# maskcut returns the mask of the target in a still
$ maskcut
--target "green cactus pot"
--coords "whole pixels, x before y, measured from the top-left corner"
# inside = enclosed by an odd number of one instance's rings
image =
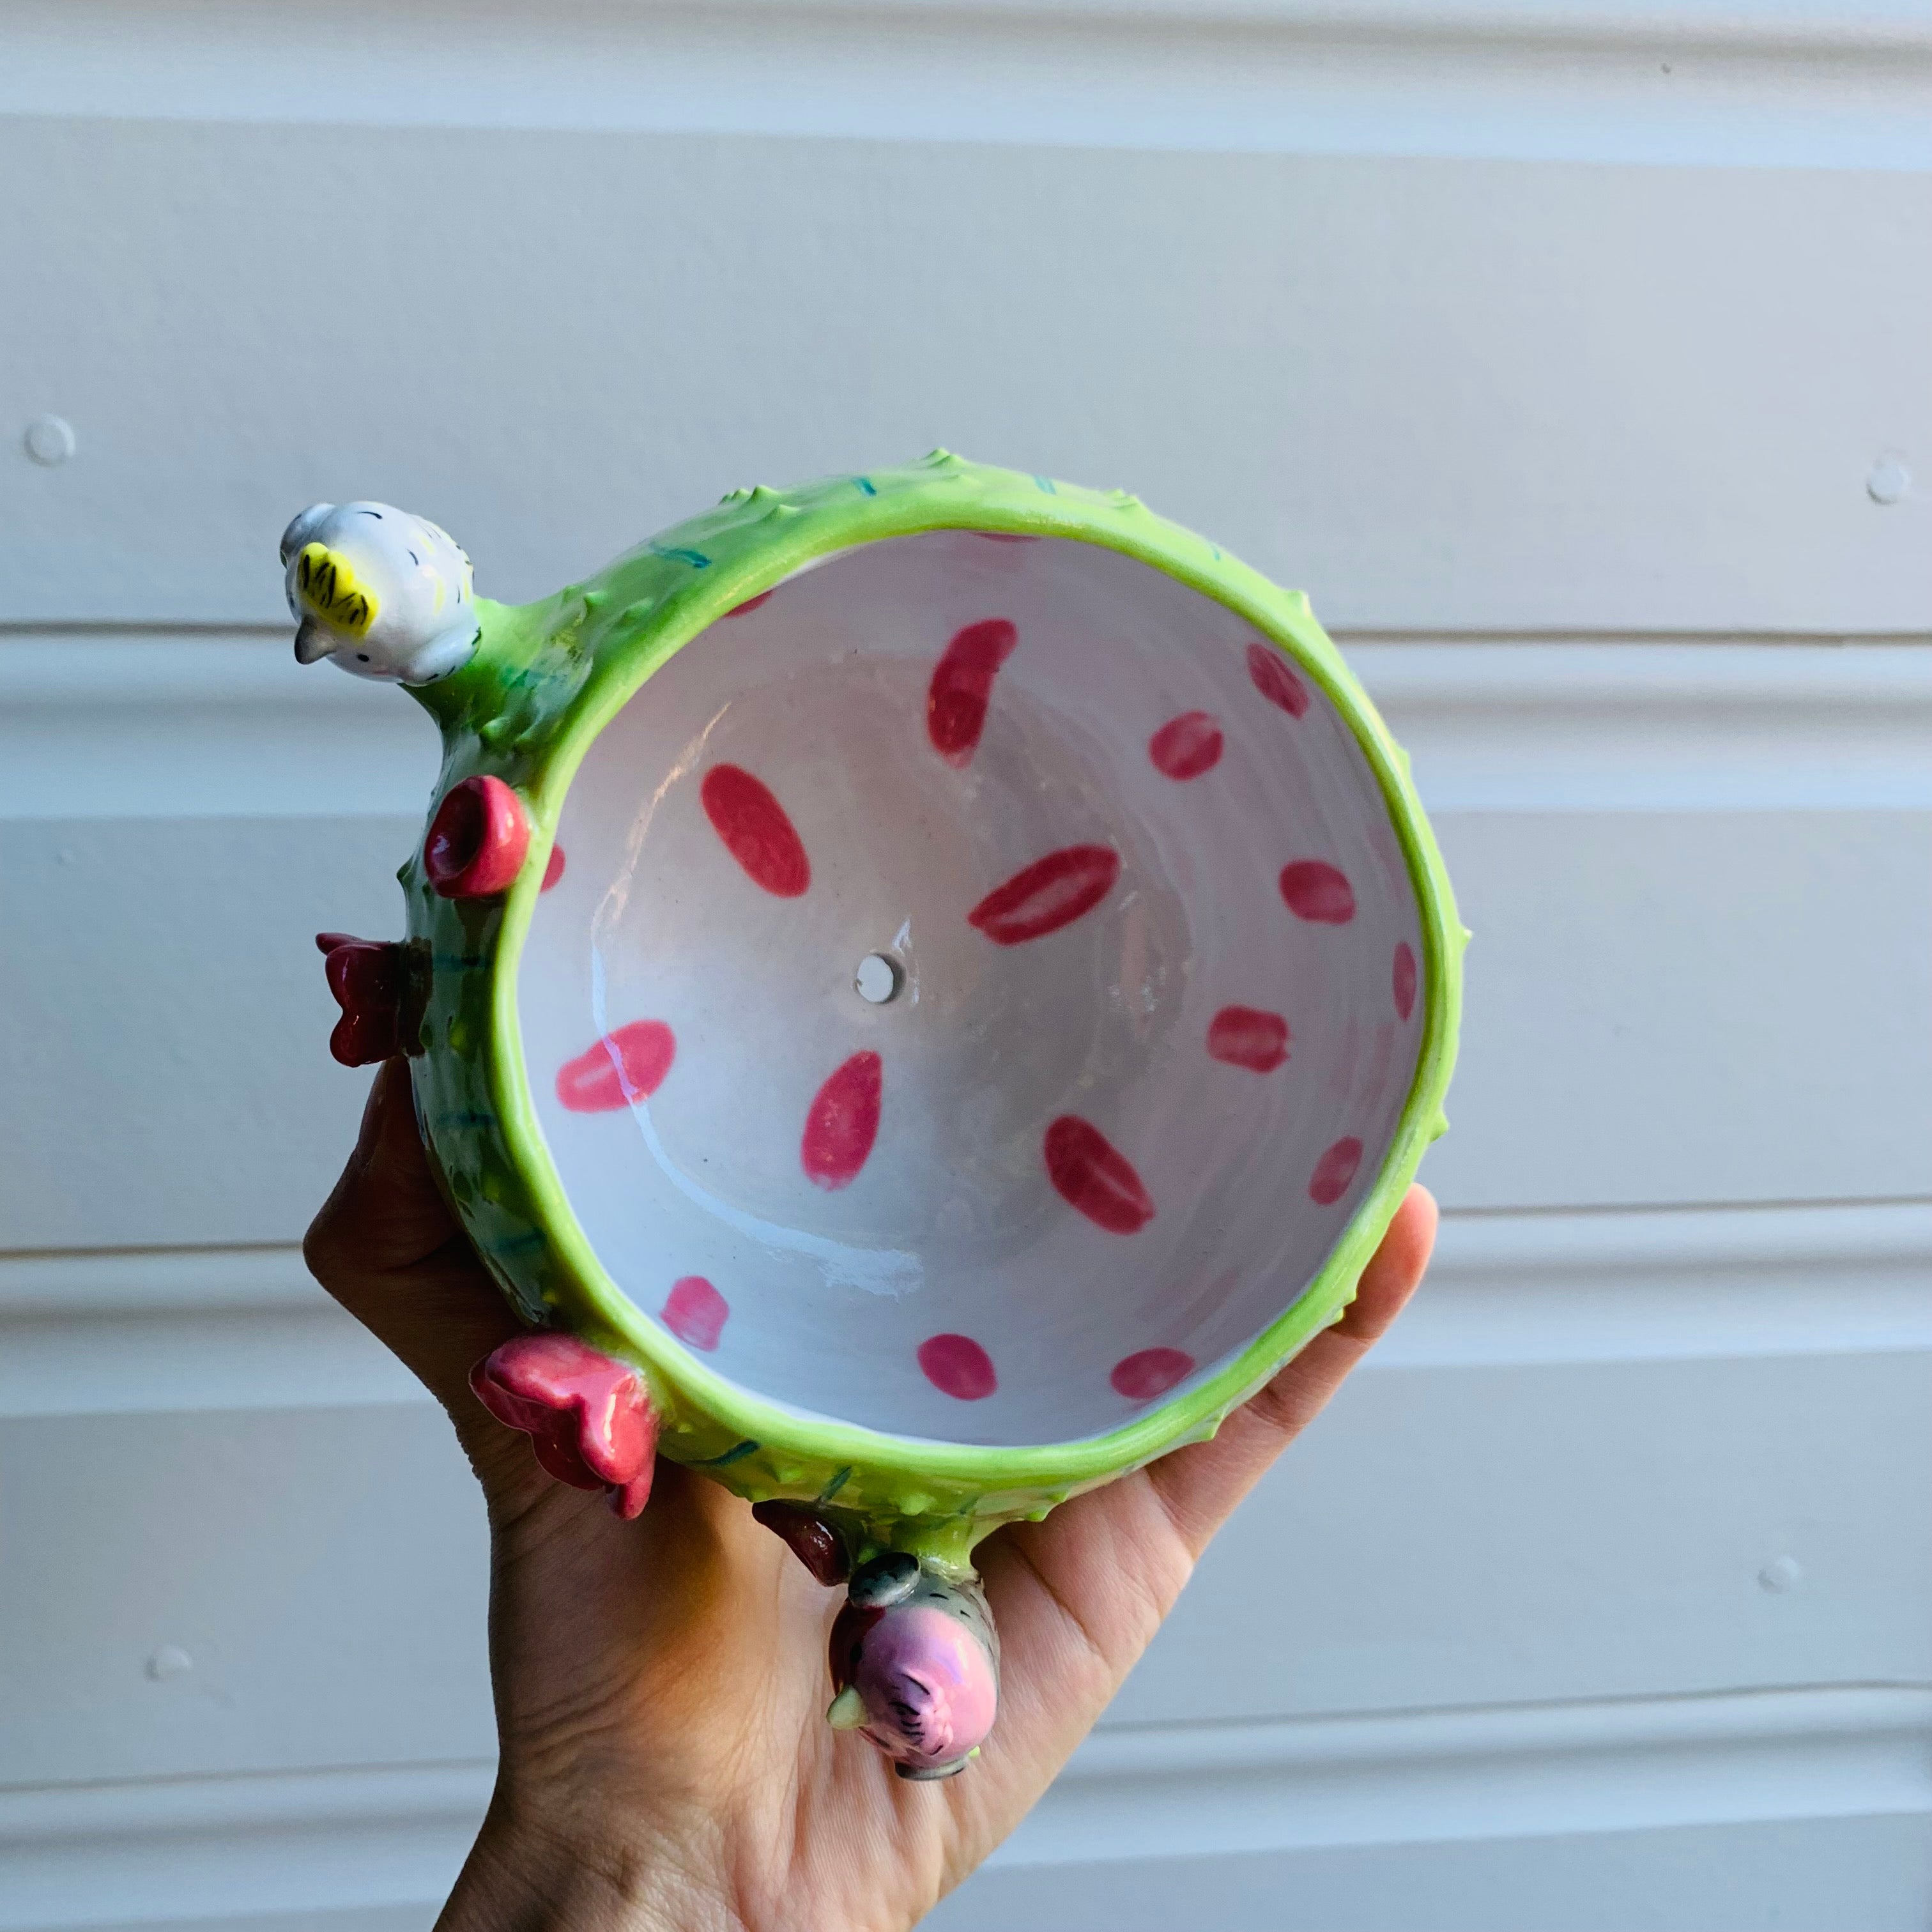
[[[353,1059],[398,1046],[410,1055],[422,1128],[464,1227],[524,1318],[634,1374],[634,1408],[659,1451],[835,1538],[849,1568],[894,1552],[938,1577],[964,1578],[977,1540],[1213,1431],[1345,1306],[1442,1117],[1456,1043],[1464,932],[1402,754],[1299,593],[1286,592],[1132,498],[977,465],[943,452],[902,469],[734,494],[576,586],[519,608],[476,599],[448,538],[384,505],[305,512],[284,548],[305,656],[406,683],[440,724],[445,749],[428,837],[404,864],[405,952],[331,956]]]

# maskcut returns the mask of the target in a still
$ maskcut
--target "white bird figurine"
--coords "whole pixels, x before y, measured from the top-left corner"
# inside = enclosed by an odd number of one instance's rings
[[[326,657],[352,674],[380,681],[421,686],[443,678],[470,660],[480,637],[469,556],[436,525],[384,503],[358,502],[338,506],[319,502],[303,511],[290,524],[280,542],[289,608],[298,620],[294,654],[304,665]]]

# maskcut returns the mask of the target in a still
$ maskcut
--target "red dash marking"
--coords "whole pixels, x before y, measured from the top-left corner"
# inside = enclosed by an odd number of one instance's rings
[[[1291,668],[1280,649],[1259,641],[1251,643],[1246,650],[1246,662],[1251,681],[1261,695],[1285,712],[1298,718],[1305,715],[1311,701],[1306,686]]]
[[[565,1064],[556,1075],[555,1089],[559,1102],[570,1112],[610,1112],[652,1095],[667,1076],[674,1058],[675,1042],[671,1028],[659,1021],[646,1020],[632,1022],[604,1036],[584,1053]]]
[[[1210,770],[1219,763],[1223,750],[1223,737],[1219,724],[1210,713],[1192,710],[1175,717],[1155,732],[1149,742],[1149,755],[1156,768],[1171,779],[1183,782]]]
[[[1132,1401],[1146,1402],[1165,1394],[1194,1371],[1195,1359],[1184,1351],[1166,1347],[1155,1347],[1136,1352],[1118,1362],[1111,1372],[1109,1380],[1116,1393]]]
[[[539,891],[548,892],[563,878],[566,868],[566,854],[560,844],[553,844]]]
[[[1356,904],[1353,890],[1346,876],[1334,866],[1317,860],[1293,862],[1282,868],[1279,881],[1280,893],[1288,909],[1298,917],[1310,922],[1340,926],[1348,923],[1354,916]]]
[[[936,664],[928,687],[926,730],[933,747],[949,764],[962,769],[969,764],[981,738],[995,674],[1017,644],[1015,625],[1004,619],[989,619],[967,626],[955,634]]]
[[[1418,986],[1418,964],[1414,953],[1406,941],[1400,941],[1396,947],[1393,964],[1393,994],[1398,1017],[1405,1022],[1409,1019],[1414,1010]]]
[[[730,1310],[725,1299],[706,1279],[695,1276],[681,1278],[674,1282],[660,1317],[674,1336],[688,1346],[704,1352],[715,1352]]]
[[[879,1054],[868,1051],[854,1054],[834,1071],[820,1088],[808,1109],[801,1143],[801,1162],[807,1178],[828,1191],[842,1188],[855,1180],[872,1150],[879,1126],[882,1099],[882,1062]]]
[[[1070,1204],[1105,1231],[1122,1234],[1136,1233],[1154,1216],[1155,1205],[1132,1166],[1088,1121],[1067,1114],[1055,1119],[1046,1130],[1043,1144],[1045,1161],[1053,1186]]]
[[[724,614],[724,620],[738,618],[754,611],[766,603],[774,593],[775,590],[769,590],[746,601]]]
[[[812,869],[802,841],[778,800],[758,778],[737,766],[722,764],[708,770],[700,788],[702,806],[715,830],[748,876],[765,890],[784,898],[801,896],[808,888]]]
[[[1121,866],[1118,855],[1108,846],[1073,846],[1048,854],[989,893],[968,914],[968,922],[998,945],[1012,946],[1040,938],[1073,922],[1099,904],[1112,889]]]
[[[1307,1188],[1310,1198],[1318,1204],[1330,1205],[1342,1198],[1354,1180],[1364,1150],[1360,1139],[1351,1136],[1338,1140],[1324,1153],[1317,1164]]]
[[[956,1334],[941,1334],[930,1337],[919,1346],[916,1360],[928,1381],[943,1393],[964,1402],[982,1400],[994,1393],[998,1384],[994,1365],[985,1349],[970,1337]]]
[[[1273,1012],[1231,1005],[1216,1013],[1210,1024],[1207,1045],[1211,1058],[1264,1074],[1271,1071],[1288,1059],[1291,1034],[1285,1018]]]

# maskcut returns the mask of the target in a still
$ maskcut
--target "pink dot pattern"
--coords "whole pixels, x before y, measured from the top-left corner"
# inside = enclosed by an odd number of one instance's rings
[[[1344,1196],[1353,1183],[1364,1150],[1362,1140],[1352,1136],[1337,1140],[1322,1155],[1308,1184],[1309,1197],[1319,1205],[1333,1205]]]
[[[1291,668],[1282,652],[1274,646],[1257,640],[1247,646],[1246,662],[1251,682],[1264,698],[1294,718],[1302,718],[1310,709],[1310,698],[1305,685]]]
[[[850,1056],[826,1078],[811,1102],[801,1140],[801,1166],[808,1179],[829,1191],[844,1188],[856,1180],[871,1154],[878,1136],[883,1103],[883,1060],[877,1052],[865,1051]]]
[[[921,1343],[916,1352],[919,1366],[928,1382],[944,1394],[962,1401],[980,1401],[995,1393],[998,1382],[993,1362],[985,1348],[976,1341],[964,1335],[949,1333],[934,1335]]]
[[[657,1020],[642,1020],[630,1023],[606,1035],[558,1070],[554,1088],[560,1102],[572,1112],[596,1112],[620,1110],[654,1094],[669,1073],[675,1057],[676,1045],[671,1028]]]
[[[1279,886],[1283,901],[1296,917],[1310,922],[1340,926],[1348,924],[1355,916],[1356,902],[1353,889],[1346,875],[1337,867],[1322,860],[1305,860],[1291,862],[1280,872]]]
[[[1406,940],[1398,942],[1394,956],[1392,976],[1394,1003],[1399,1018],[1406,1023],[1412,1016],[1415,1003],[1418,980],[1418,963],[1414,952]]]
[[[962,770],[970,764],[984,730],[997,673],[1018,644],[1018,632],[1013,623],[1004,619],[989,619],[964,626],[954,635],[934,668],[928,688],[927,728],[930,745],[948,764]]]
[[[1194,1372],[1196,1364],[1193,1357],[1184,1351],[1172,1347],[1152,1347],[1131,1354],[1117,1363],[1110,1373],[1110,1383],[1118,1394],[1132,1402],[1146,1402],[1163,1395]]]
[[[1064,1200],[1095,1225],[1113,1234],[1138,1233],[1155,1216],[1155,1204],[1132,1165],[1094,1126],[1078,1116],[1057,1118],[1048,1127],[1043,1141],[1043,1156],[1051,1183]]]
[[[1163,776],[1183,783],[1206,774],[1220,762],[1224,747],[1223,734],[1217,721],[1209,712],[1198,710],[1182,713],[1162,726],[1152,735],[1148,747],[1150,761]]]
[[[706,772],[700,788],[702,807],[722,842],[752,881],[776,897],[801,897],[810,887],[811,869],[805,847],[787,813],[769,787],[754,775],[734,764],[716,765]]]
[[[726,1300],[708,1280],[693,1275],[675,1281],[662,1311],[661,1319],[674,1335],[691,1348],[707,1353],[716,1352],[730,1312]]]
[[[1217,1012],[1210,1025],[1206,1046],[1210,1058],[1264,1075],[1286,1062],[1290,1056],[1291,1036],[1286,1019],[1279,1013],[1240,1006],[1229,1006]]]
[[[1120,878],[1120,858],[1110,847],[1086,844],[1052,851],[987,893],[966,916],[994,944],[1013,946],[1042,938],[1078,920],[1106,899]],[[723,764],[706,774],[700,797],[721,841],[752,880],[778,897],[797,897],[808,890],[812,871],[802,840],[770,788],[752,773]],[[1042,1141],[1044,1167],[1055,1192],[1095,1226],[1113,1234],[1132,1234],[1154,1218],[1155,1204],[1129,1160],[1091,1122],[1068,1114],[1049,1123]],[[823,1189],[842,1189],[858,1177],[876,1143],[883,1104],[884,1066],[878,1052],[860,1052],[835,1069],[814,1097],[800,1140],[800,1162],[806,1178]],[[927,728],[934,749],[956,766],[968,764],[984,728],[998,670],[1019,641],[1012,623],[993,618],[957,632],[934,668],[928,697]],[[644,1019],[616,1029],[558,1070],[555,1090],[571,1112],[616,1111],[651,1096],[671,1071],[676,1046],[669,1026]],[[1210,1058],[1263,1075],[1289,1060],[1292,1040],[1286,1017],[1270,1010],[1230,1004],[1214,1016],[1205,1043]],[[986,1400],[997,1391],[999,1379],[988,1350],[970,1336],[946,1332],[928,1337],[916,1351],[921,1373],[939,1391],[962,1402]],[[1169,718],[1148,740],[1148,758],[1163,777],[1184,784],[1211,772],[1222,760],[1225,736],[1213,713],[1195,710]],[[1340,869],[1322,860],[1299,859],[1281,868],[1277,887],[1289,912],[1304,922],[1340,927],[1355,917],[1354,890]],[[664,1326],[688,1347],[708,1354],[718,1349],[730,1312],[727,1299],[708,1279],[693,1274],[674,1281],[661,1312]],[[1196,1359],[1184,1349],[1163,1346],[1140,1349],[1116,1362],[1108,1379],[1123,1400],[1142,1405],[1163,1396],[1196,1371]],[[1277,648],[1258,640],[1246,647],[1249,679],[1262,699],[1293,719],[1310,708],[1309,691]],[[1324,1207],[1340,1202],[1353,1184],[1365,1150],[1360,1138],[1348,1135],[1327,1148],[1307,1183],[1310,1199]],[[1394,949],[1390,988],[1398,1018],[1412,1018],[1419,987],[1416,954],[1406,939]],[[549,892],[565,875],[565,851],[553,844],[541,890]],[[774,594],[767,590],[725,614],[734,619],[758,610]],[[975,532],[1003,542],[1034,542],[1033,537]]]
[[[1075,922],[1102,902],[1114,887],[1120,869],[1120,856],[1108,847],[1082,844],[1050,853],[986,895],[967,915],[968,922],[997,944],[1015,946],[1043,937]]]

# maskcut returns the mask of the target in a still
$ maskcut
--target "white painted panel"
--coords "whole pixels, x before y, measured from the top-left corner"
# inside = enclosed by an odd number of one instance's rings
[[[1923,1811],[1906,1816],[1706,1824],[1666,1829],[1196,1858],[1118,1857],[1067,1868],[986,1871],[923,1922],[934,1932],[1003,1932],[1022,1925],[1052,1925],[1059,1932],[1169,1932],[1175,1926],[1212,1924],[1215,1932],[1767,1932],[1767,1928],[1856,1928],[1856,1932],[1918,1932],[1932,1880],[1932,1834]]]
[[[109,1932],[112,1925],[161,1924],[178,1932],[428,1932],[488,1803],[493,1766],[475,1762],[348,1769],[274,1777],[170,1780],[0,1792],[0,1932]]]
[[[1856,1926],[1866,1932],[1914,1927],[1925,1885],[1932,1786],[1925,1691],[1816,1690],[1238,1726],[1179,1726],[1119,1732],[1094,1738],[988,1868],[928,1922],[941,1928],[1222,1924],[1235,1928],[1548,1928]],[[427,1928],[488,1791],[488,1765],[452,1763],[244,1779],[193,1778],[0,1793],[0,1928],[203,1923],[286,1932]]]
[[[1135,490],[1312,594],[1414,757],[1477,936],[1464,1066],[1428,1176],[1454,1208],[1425,1296],[1338,1407],[1242,1511],[1114,1712],[1038,1811],[934,1926],[1476,1932],[1922,1927],[1932,1895],[1925,1518],[1932,1347],[1932,28],[1921,0],[427,0],[276,9],[248,0],[0,2],[0,1932],[427,1932],[489,1786],[480,1512],[442,1418],[304,1277],[292,1244],[347,1144],[364,1078],[333,1067],[314,928],[394,929],[394,867],[419,830],[434,744],[406,700],[290,664],[272,543],[311,496],[388,494],[449,521],[498,595],[545,591],[733,485],[903,459],[934,443]],[[75,424],[71,462],[30,464],[20,429],[45,410]],[[1889,506],[1865,488],[1881,458],[1918,476]]]
[[[1122,1723],[1712,1689],[1744,1684],[1932,1679],[1932,1635],[1920,1609],[1932,1588],[1932,1552],[1920,1531],[1932,1458],[1932,1355],[1912,1354],[1388,1370],[1358,1381],[1225,1530],[1110,1716]],[[1802,1574],[1781,1590],[1786,1558]]]
[[[1756,1245],[1719,1246],[1714,1215],[1670,1250],[1664,1216],[1617,1246],[1624,1216],[1450,1222],[1440,1302],[1348,1390],[1227,1529],[1106,1720],[1107,1729],[1499,1702],[1715,1693],[1750,1685],[1932,1680],[1932,1640],[1919,1609],[1932,1586],[1932,1556],[1921,1534],[1932,1454],[1932,1334],[1924,1305],[1924,1213],[1774,1216]],[[439,1759],[488,1750],[480,1525],[466,1472],[434,1407],[398,1387],[375,1406],[315,1408],[317,1367],[286,1345],[353,1352],[335,1317],[292,1339],[290,1298],[272,1287],[254,1309],[214,1270],[221,1312],[188,1313],[163,1262],[153,1306],[89,1360],[89,1315],[37,1313],[30,1268],[10,1270],[17,1313],[2,1324],[0,1534],[0,1646],[20,1665],[0,1688],[0,1783]],[[194,1670],[152,1682],[146,1662],[170,1644],[194,1659]],[[131,1262],[106,1275],[109,1298],[126,1302]],[[39,1364],[40,1406],[8,1401]],[[60,1270],[78,1300],[84,1264]]]
[[[292,659],[291,626],[271,632],[0,635],[0,818],[426,816],[441,758],[437,734],[427,712],[398,690],[346,676],[307,676]]]
[[[1932,819],[1922,813],[1714,812],[1697,813],[1444,814],[1437,822],[1464,920],[1478,934],[1468,955],[1463,1064],[1448,1108],[1454,1130],[1432,1153],[1425,1176],[1447,1203],[1480,1207],[1896,1198],[1932,1194]]]
[[[467,545],[490,595],[544,593],[734,486],[905,460],[934,445],[1136,493],[1311,596],[1328,622],[1401,628],[1915,632],[1932,630],[1932,494],[1880,506],[1864,485],[1882,454],[1932,452],[1932,402],[1916,318],[1932,304],[1932,178],[1918,175],[1140,152],[656,135],[20,120],[0,123],[0,178],[40,184],[0,202],[1,424],[52,410],[74,423],[80,453],[58,468],[0,462],[0,616],[13,620],[264,621],[280,607],[272,541],[292,509],[317,496],[380,496],[434,514]]]
[[[158,818],[23,821],[0,826],[0,895],[14,924],[0,959],[0,1064],[6,1068],[10,1104],[0,1117],[0,1242],[16,1249],[286,1240],[297,1238],[326,1193],[352,1139],[368,1076],[336,1066],[326,1049],[336,1010],[322,979],[312,935],[322,928],[390,934],[402,923],[394,872],[421,826],[400,820]]]
[[[0,1785],[487,1756],[495,1746],[484,1657],[487,1551],[481,1498],[440,1411],[427,1405],[354,1408],[0,1420]]]

